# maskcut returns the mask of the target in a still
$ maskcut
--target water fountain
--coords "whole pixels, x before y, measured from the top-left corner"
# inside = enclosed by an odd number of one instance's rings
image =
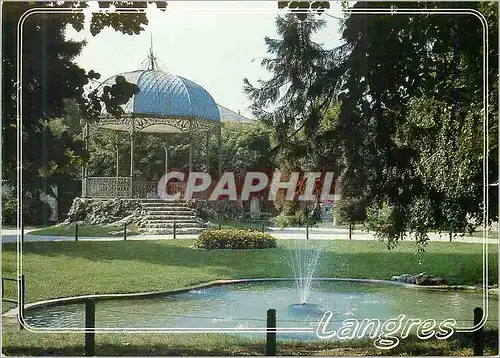
[[[320,258],[323,251],[323,245],[309,240],[309,223],[312,217],[318,208],[317,203],[315,203],[311,211],[306,209],[306,238],[302,240],[295,240],[295,252],[291,254],[291,258],[290,262],[296,282],[299,296],[299,306],[304,306],[310,293],[312,280]]]
[[[322,254],[322,245],[317,243],[313,244],[309,239],[295,240],[295,250],[290,255],[290,262],[296,282],[299,298],[299,305],[305,305],[311,291],[312,280]]]

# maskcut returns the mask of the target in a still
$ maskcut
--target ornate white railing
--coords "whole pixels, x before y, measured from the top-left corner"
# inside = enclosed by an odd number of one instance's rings
[[[82,195],[91,198],[157,198],[157,187],[158,183],[140,178],[122,177],[88,177],[82,184]],[[180,193],[180,199],[184,198],[187,182],[180,182],[170,181],[167,185],[167,192],[171,194]],[[201,199],[205,199],[210,191],[206,191],[193,193],[192,198]]]
[[[87,177],[86,182],[84,194],[86,191],[86,196],[92,198],[130,198],[132,195],[132,177]]]
[[[140,178],[133,178],[132,184],[132,188],[133,198],[156,198],[157,194],[157,187],[158,183]]]

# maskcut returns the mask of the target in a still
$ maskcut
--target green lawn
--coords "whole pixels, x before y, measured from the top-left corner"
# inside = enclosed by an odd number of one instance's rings
[[[141,292],[173,289],[218,279],[229,278],[292,277],[292,272],[288,260],[294,249],[294,241],[280,240],[276,249],[239,251],[193,250],[191,240],[164,240],[160,241],[56,242],[26,242],[24,246],[23,269],[26,279],[26,301],[30,302],[43,299],[86,294]],[[326,247],[315,277],[339,277],[389,279],[395,274],[424,272],[444,278],[450,284],[479,284],[482,280],[482,245],[458,243],[430,242],[420,264],[413,243],[403,242],[391,252],[387,251],[385,244],[375,241],[356,241],[337,240],[322,242]],[[16,244],[3,244],[3,277],[16,277]],[[489,266],[490,283],[497,283],[497,266],[498,256],[497,245],[490,245]],[[15,282],[5,282],[5,296],[16,296]]]
[[[96,333],[96,356],[214,356],[253,355],[265,355],[266,348],[264,334],[262,339],[249,339],[235,334],[208,334],[204,333],[194,334],[120,334]],[[472,335],[458,334],[442,342],[434,339],[424,341],[411,336],[401,341],[397,347],[389,351],[377,350],[373,345],[373,341],[366,339],[351,341],[341,341],[303,342],[283,341],[277,340],[277,355],[294,356],[300,355],[311,356],[411,355],[458,356],[469,356],[473,355]],[[12,324],[6,325],[4,321],[3,332],[3,353],[9,356],[84,356],[84,334],[80,333],[32,333],[28,331],[20,331]],[[498,330],[488,330],[486,334],[485,355],[498,355]]]
[[[123,236],[124,226],[114,226],[88,225],[78,225],[78,233],[79,237],[110,237]],[[51,236],[75,236],[76,232],[76,227],[72,225],[70,226],[52,226],[32,231],[28,234],[34,235]],[[134,225],[127,225],[127,236],[130,236],[139,234],[138,228]]]

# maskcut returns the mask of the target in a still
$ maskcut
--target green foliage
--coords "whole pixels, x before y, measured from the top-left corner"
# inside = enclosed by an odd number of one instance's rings
[[[366,203],[362,199],[356,198],[343,197],[340,201],[335,204],[334,214],[340,224],[345,223],[353,224],[365,221],[367,217],[366,214]]]
[[[206,230],[202,231],[194,243],[194,247],[206,249],[257,249],[276,248],[276,239],[269,234],[255,231],[246,230],[222,229],[220,230]]]
[[[451,233],[471,230],[482,222],[483,204],[483,168],[488,168],[488,183],[498,182],[498,71],[496,67],[489,68],[489,125],[483,128],[483,53],[478,46],[483,40],[482,25],[475,16],[463,15],[450,16],[413,14],[395,16],[391,14],[368,15],[350,10],[342,24],[342,45],[334,49],[325,49],[310,39],[325,24],[310,14],[305,21],[298,21],[293,15],[277,18],[277,31],[280,39],[266,39],[270,56],[261,64],[272,73],[272,78],[256,87],[245,81],[245,88],[253,102],[253,109],[276,128],[278,162],[289,169],[302,166],[325,167],[341,174],[342,195],[370,204],[376,212],[386,204],[392,214],[385,217],[384,224],[376,225],[378,236],[387,240],[390,248],[402,237],[412,235],[423,248],[430,230],[439,230]],[[465,2],[456,5],[460,8],[477,9],[487,18],[489,39],[498,39],[498,7],[492,2],[479,3]],[[450,6],[439,2],[425,3],[356,2],[352,9],[370,8],[377,9],[385,8],[444,9]],[[487,186],[489,211],[486,224],[498,218],[498,189]],[[498,40],[493,46],[489,40],[488,63],[498,63]],[[488,147],[483,148],[483,134],[489,135]],[[484,149],[487,149],[487,167],[483,167]]]
[[[274,218],[276,226],[283,228],[286,227],[301,227],[305,225],[306,224],[306,220],[304,215],[301,211],[295,212],[297,213],[287,215],[286,213],[282,212],[277,216]]]
[[[263,123],[257,121],[243,124],[239,123],[223,123],[221,130],[221,136],[223,139],[221,145],[221,155],[222,167],[224,171],[240,172],[270,170],[274,167],[270,151],[271,149],[271,129]],[[215,162],[218,142],[212,141],[210,152],[212,156],[211,162]]]
[[[277,207],[280,212],[274,219],[276,225],[281,228],[288,227],[301,227],[307,225],[305,224],[312,225],[319,223],[321,220],[320,212],[321,210],[320,206],[310,202],[292,201],[287,201],[283,200],[276,203]]]
[[[227,200],[217,200],[213,201],[199,200],[192,200],[187,203],[190,207],[196,210],[196,215],[205,220],[210,219],[216,220],[219,219],[227,220],[228,219],[238,219],[243,215],[244,209],[241,203],[237,201]]]
[[[352,13],[344,23],[343,36],[350,71],[342,76],[345,81],[340,118],[346,167],[343,183],[346,195],[365,197],[377,208],[389,201],[392,213],[389,219],[393,227],[382,226],[380,235],[393,242],[409,234],[415,235],[417,242],[425,244],[429,230],[462,231],[470,229],[481,221],[483,206],[482,159],[483,146],[481,117],[482,97],[481,53],[471,43],[481,43],[482,31],[480,24],[474,16],[409,16],[410,21],[402,16],[381,15],[368,17],[359,13]],[[490,182],[497,180],[496,150],[489,152],[490,170]],[[497,193],[490,195],[490,221],[497,218]],[[355,7],[386,7],[388,3],[356,3]],[[479,3],[460,3],[459,7],[480,9]],[[498,61],[498,46],[494,45],[491,56],[494,62]],[[491,136],[496,134],[495,124],[487,128]],[[428,4],[412,3],[411,7],[420,8]],[[431,7],[448,7],[433,2]],[[498,17],[491,16],[490,20],[498,24]],[[496,77],[497,69],[489,73]],[[397,52],[398,61],[392,60]],[[493,112],[498,113],[495,103]]]
[[[3,198],[2,201],[2,224],[5,225],[16,225],[17,223],[17,202],[18,201],[13,198],[7,199]]]
[[[50,217],[52,210],[49,204],[44,201],[40,200],[40,197],[28,192],[23,196],[22,213],[22,218],[24,225],[38,225],[44,223],[44,218]],[[17,191],[5,185],[2,188],[2,224],[7,225],[17,225],[18,206]]]
[[[298,21],[293,13],[276,19],[277,34],[282,38],[277,39],[265,38],[269,56],[262,61],[262,65],[274,75],[267,81],[259,81],[257,87],[244,78],[245,91],[253,102],[251,107],[256,116],[275,129],[274,138],[276,142],[273,153],[278,155],[277,163],[303,168],[320,167],[329,169],[336,168],[337,153],[329,149],[336,144],[336,132],[332,127],[321,125],[322,121],[335,121],[336,111],[332,110],[335,106],[332,102],[335,98],[334,93],[340,83],[331,75],[340,71],[339,64],[341,64],[336,51],[328,51],[312,40],[313,35],[326,26],[324,21],[312,15],[307,15],[307,21]],[[324,112],[328,112],[327,119]],[[328,74],[328,81],[325,81]]]
[[[270,129],[258,121],[251,123],[222,123],[221,134],[223,139],[220,144],[222,170],[236,172],[272,170],[274,166],[270,151],[271,146]],[[188,154],[189,136],[185,134],[143,134],[137,133],[134,142],[135,159],[134,163],[135,175],[157,181],[165,172],[165,151],[164,146],[168,146],[168,160],[169,170],[188,171],[188,163],[186,159]],[[92,159],[89,163],[89,173],[96,176],[116,176],[116,154],[118,148],[119,162],[119,176],[129,175],[130,167],[130,141],[127,133],[116,133],[109,131],[93,131],[91,135],[90,148],[90,155]],[[195,171],[205,171],[211,173],[215,178],[218,168],[218,149],[219,143],[216,135],[210,134],[207,147],[206,133],[193,133],[193,167]]]
[[[387,203],[383,203],[381,207],[377,208],[372,206],[367,208],[366,215],[366,219],[365,226],[368,230],[375,231],[375,236],[379,238],[394,237],[397,233],[393,225],[393,221],[394,209]]]

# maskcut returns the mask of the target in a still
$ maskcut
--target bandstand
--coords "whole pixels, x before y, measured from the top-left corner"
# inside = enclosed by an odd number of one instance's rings
[[[127,72],[116,75],[109,78],[101,84],[98,90],[102,91],[104,87],[113,85],[118,76],[122,76],[129,82],[138,86],[139,90],[126,104],[122,106],[124,113],[118,118],[108,113],[103,109],[98,119],[90,123],[85,124],[85,135],[87,143],[92,140],[93,131],[103,129],[128,132],[130,141],[130,170],[128,176],[103,177],[89,176],[88,166],[84,168],[82,182],[82,196],[86,198],[155,198],[157,189],[157,182],[134,175],[134,139],[138,134],[159,133],[184,133],[189,136],[189,173],[193,168],[193,152],[192,138],[194,133],[206,133],[207,143],[210,135],[214,134],[218,137],[219,175],[221,171],[220,156],[220,134],[221,118],[218,106],[210,94],[201,86],[185,78],[152,68],[150,69]],[[174,182],[174,190],[182,192],[185,188],[185,183],[179,182]],[[164,170],[168,170],[167,156]]]

